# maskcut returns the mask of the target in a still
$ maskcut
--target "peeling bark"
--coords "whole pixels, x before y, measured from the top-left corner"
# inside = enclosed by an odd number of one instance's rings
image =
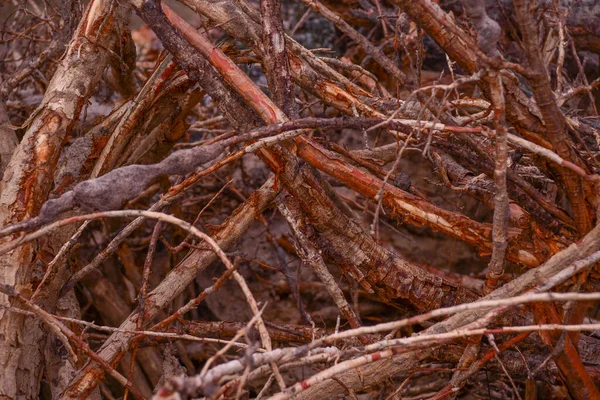
[[[0,198],[0,218],[3,224],[10,224],[37,215],[42,205],[47,199],[52,187],[53,177],[64,139],[70,134],[88,97],[92,94],[108,62],[110,48],[115,44],[115,26],[124,24],[127,19],[127,8],[119,7],[109,10],[110,2],[98,0],[91,3],[68,47],[67,52],[52,79],[39,108],[29,119],[27,132],[14,154],[5,172],[3,189]],[[43,355],[47,333],[39,320],[9,312],[4,308],[0,308],[0,376],[6,377],[0,383],[0,395],[10,399],[23,398],[32,399],[38,397]],[[35,269],[36,245],[27,245],[0,257],[0,274],[4,283],[28,293],[35,288],[36,282],[32,282],[32,274]],[[57,292],[50,294],[41,305],[48,310],[53,310],[57,299]],[[10,304],[6,295],[2,295],[0,299],[3,305]]]

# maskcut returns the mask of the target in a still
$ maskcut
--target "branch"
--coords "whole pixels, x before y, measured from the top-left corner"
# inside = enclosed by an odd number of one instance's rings
[[[583,165],[579,160],[566,130],[563,114],[558,106],[551,87],[549,77],[544,63],[541,56],[537,30],[533,23],[531,4],[524,0],[514,0],[515,10],[523,38],[523,44],[525,48],[529,65],[533,72],[533,76],[529,79],[536,102],[542,114],[548,138],[557,154],[562,158],[573,163]],[[581,178],[569,171],[557,169],[562,184],[565,188],[575,222],[580,234],[586,234],[592,227],[592,219],[587,209]]]

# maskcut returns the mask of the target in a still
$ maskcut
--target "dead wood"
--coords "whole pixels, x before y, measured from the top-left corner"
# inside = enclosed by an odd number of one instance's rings
[[[599,239],[598,234],[600,124],[598,120],[600,9],[592,2],[537,1],[316,0],[180,0],[186,7],[171,8],[159,0],[93,0],[84,8],[76,1],[53,3],[33,1],[0,5],[0,67],[0,285],[0,399],[157,398],[402,398],[599,398],[598,343],[589,332],[600,327],[597,322]]]

